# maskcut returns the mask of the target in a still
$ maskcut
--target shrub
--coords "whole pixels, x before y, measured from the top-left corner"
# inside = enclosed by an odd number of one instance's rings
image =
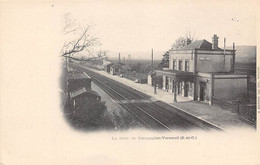
[[[81,127],[90,127],[88,128],[96,127],[100,127],[102,124],[104,117],[104,113],[106,110],[105,102],[101,102],[96,100],[85,100],[82,104],[75,109],[73,109],[71,108],[72,111],[71,116],[72,122]]]

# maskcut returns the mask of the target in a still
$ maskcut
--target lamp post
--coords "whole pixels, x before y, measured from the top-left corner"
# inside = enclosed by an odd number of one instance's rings
[[[177,102],[177,92],[176,94],[177,90],[176,92],[177,81],[175,80],[173,81],[174,93],[174,102]]]
[[[154,94],[157,94],[156,89],[156,84],[157,86],[156,79],[156,75],[154,70],[152,74],[151,73],[152,79],[152,83],[154,86]]]

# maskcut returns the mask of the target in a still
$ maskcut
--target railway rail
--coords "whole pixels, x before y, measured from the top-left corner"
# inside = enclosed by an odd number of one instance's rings
[[[203,125],[203,128],[201,125],[197,125],[183,117],[184,116],[179,114],[176,110],[172,111],[162,106],[156,102],[150,101],[150,97],[136,90],[121,83],[116,81],[94,72],[84,67],[73,64],[72,67],[80,71],[85,72],[91,77],[94,83],[95,83],[103,90],[114,100],[118,102],[121,106],[131,113],[148,128],[156,131],[161,130],[173,131],[176,130],[188,130],[193,129],[206,130],[210,130],[215,127],[207,126]],[[173,106],[169,108],[175,109]]]

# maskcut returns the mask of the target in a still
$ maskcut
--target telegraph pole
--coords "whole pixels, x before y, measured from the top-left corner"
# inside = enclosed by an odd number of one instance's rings
[[[119,65],[121,61],[120,60],[120,52],[119,54],[118,61]]]
[[[153,69],[153,48],[151,54],[152,66],[152,71]]]
[[[153,67],[153,50],[152,48],[151,54],[151,58],[152,62],[151,66],[152,76],[151,74],[152,78],[152,83],[154,86],[154,94],[157,94],[156,90],[157,86],[156,74]]]
[[[235,70],[235,66],[234,68],[235,64],[235,54],[236,56],[235,51],[235,43],[233,43],[233,62],[232,66],[233,64],[232,69],[234,74]]]
[[[224,72],[225,70],[225,60],[226,56],[225,58],[226,45],[226,38],[224,38]]]
[[[128,57],[128,65],[130,68],[130,62],[131,54],[129,54]]]

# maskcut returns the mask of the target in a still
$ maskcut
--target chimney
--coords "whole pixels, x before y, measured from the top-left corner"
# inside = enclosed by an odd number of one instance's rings
[[[192,44],[191,43],[191,39],[187,38],[186,41],[186,45]]]
[[[218,49],[218,40],[219,36],[218,38],[216,34],[214,34],[214,36],[212,38],[212,49],[215,50],[213,49]]]

